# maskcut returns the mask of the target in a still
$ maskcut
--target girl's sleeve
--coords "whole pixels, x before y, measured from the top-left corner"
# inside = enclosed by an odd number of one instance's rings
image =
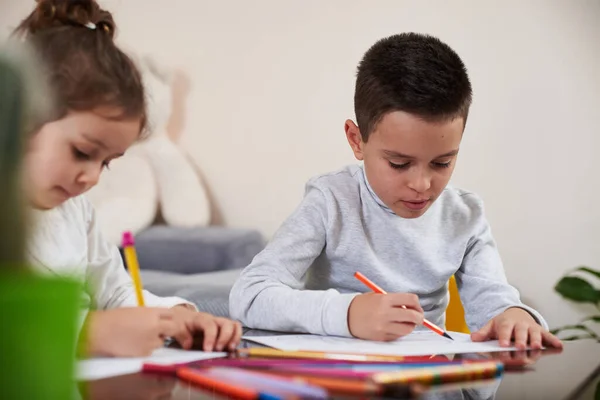
[[[88,263],[86,271],[86,289],[90,294],[94,308],[99,310],[123,307],[136,307],[137,303],[133,281],[126,270],[118,248],[105,240],[98,226],[93,205],[81,195],[81,207],[87,223],[87,250]],[[155,307],[172,307],[178,305],[187,304],[197,308],[190,302],[178,297],[160,297],[144,290],[144,298],[146,306]]]

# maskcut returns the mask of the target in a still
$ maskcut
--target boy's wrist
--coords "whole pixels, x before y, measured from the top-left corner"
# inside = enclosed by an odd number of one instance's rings
[[[338,294],[331,297],[327,302],[323,310],[322,323],[324,334],[334,336],[351,337],[351,335],[348,324],[348,314],[350,305],[353,300],[359,293]]]
[[[508,308],[503,312],[512,311],[516,311],[525,316],[525,318],[529,318],[534,322],[538,324],[540,323],[537,320],[534,315],[533,315],[527,310],[519,306],[513,306]]]
[[[529,316],[535,323],[539,325],[546,330],[548,330],[547,324],[546,323],[541,316],[537,314],[534,310],[524,305],[516,305],[514,306],[509,307],[503,312],[513,309],[519,310],[523,312]]]

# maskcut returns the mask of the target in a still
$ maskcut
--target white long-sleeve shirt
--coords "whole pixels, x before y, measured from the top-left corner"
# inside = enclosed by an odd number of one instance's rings
[[[125,269],[118,248],[105,240],[98,227],[93,206],[83,195],[68,200],[58,207],[50,210],[35,210],[31,211],[32,227],[28,244],[28,258],[32,267],[42,274],[56,275],[74,279],[82,283],[84,290],[82,310],[85,312],[90,309],[102,310],[123,307],[132,307],[137,305],[133,282]],[[159,297],[145,290],[144,297],[146,305],[152,307],[172,307],[179,304],[192,304],[178,297]]]
[[[230,293],[230,315],[251,328],[342,336],[350,336],[347,313],[353,297],[370,290],[352,275],[359,270],[388,292],[417,294],[427,319],[440,326],[445,326],[445,312],[448,302],[448,280],[455,275],[469,328],[473,331],[478,330],[491,319],[510,307],[524,308],[547,330],[547,324],[539,313],[521,302],[518,291],[507,282],[500,256],[484,213],[483,201],[473,193],[448,186],[427,212],[419,218],[405,219],[398,216],[381,201],[369,185],[362,167],[354,165],[338,171],[313,178],[307,183],[305,196],[298,208],[284,223],[269,244],[241,274]]]

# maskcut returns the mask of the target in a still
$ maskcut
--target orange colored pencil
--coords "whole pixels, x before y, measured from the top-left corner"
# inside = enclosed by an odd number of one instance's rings
[[[269,374],[284,376],[288,377],[295,382],[315,385],[323,388],[330,392],[339,394],[368,395],[374,395],[383,394],[383,387],[377,383],[365,380],[359,380],[361,381],[336,378],[323,378],[310,375],[304,375],[298,371],[270,370]]]
[[[387,292],[381,288],[361,273],[357,271],[354,276],[369,288],[376,293],[383,294],[387,294]],[[423,320],[423,325],[440,335],[453,340],[453,338],[449,335],[442,329],[436,325],[426,319]],[[406,309],[406,306],[402,305],[402,308]]]
[[[204,388],[223,394],[227,396],[242,400],[257,400],[259,397],[259,393],[255,390],[243,387],[239,387],[210,377],[203,374],[196,370],[189,368],[179,368],[177,371],[177,376],[181,379],[192,383]]]

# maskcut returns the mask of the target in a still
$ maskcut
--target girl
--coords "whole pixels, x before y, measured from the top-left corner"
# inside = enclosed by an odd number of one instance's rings
[[[25,158],[26,193],[32,207],[35,226],[28,245],[28,257],[36,270],[45,273],[70,276],[82,281],[86,288],[84,309],[93,308],[82,320],[86,333],[85,349],[88,354],[115,356],[142,356],[161,346],[165,337],[174,337],[185,348],[191,348],[194,334],[203,334],[203,350],[234,350],[242,336],[239,323],[196,311],[193,305],[180,298],[161,298],[145,292],[146,307],[137,307],[133,285],[124,268],[118,249],[103,240],[91,205],[82,195],[97,183],[103,169],[108,168],[111,160],[123,156],[127,149],[139,139],[146,125],[145,96],[140,74],[130,59],[114,43],[115,24],[110,13],[101,9],[94,0],[38,0],[36,8],[15,30],[15,34],[32,47],[41,60],[54,98],[55,108],[51,119],[35,130],[30,138]]]

